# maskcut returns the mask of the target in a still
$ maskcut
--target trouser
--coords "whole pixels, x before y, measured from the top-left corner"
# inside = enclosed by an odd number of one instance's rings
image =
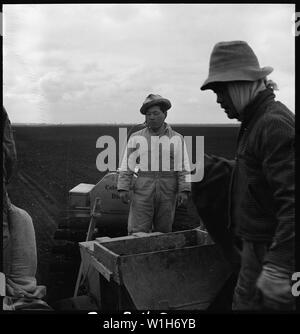
[[[172,226],[174,219],[176,207],[177,180],[177,176],[172,173],[168,174],[164,172],[163,173],[157,172],[153,172],[145,175],[139,175],[134,184],[128,220],[128,234],[139,232],[161,232],[166,233],[172,231]]]
[[[273,300],[268,300],[256,286],[257,281],[262,271],[264,258],[268,250],[269,244],[262,242],[254,242],[243,240],[241,255],[241,266],[236,286],[234,292],[232,308],[234,310],[251,310],[256,311],[263,310],[268,311],[273,310],[280,311],[289,311],[294,309],[294,303],[285,304],[281,304]],[[281,287],[280,278],[273,283]]]
[[[37,269],[37,257],[35,233],[31,217],[27,212],[11,204],[10,205],[7,214],[9,233],[8,241],[3,249],[3,271],[6,277],[6,295],[11,297],[33,299],[45,297],[46,292],[46,286],[38,286],[35,278]]]

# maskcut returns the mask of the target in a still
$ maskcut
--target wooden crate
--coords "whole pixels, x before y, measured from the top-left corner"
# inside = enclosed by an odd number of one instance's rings
[[[128,309],[151,310],[171,309],[176,310],[202,310],[207,309],[222,288],[232,271],[230,265],[224,257],[220,248],[212,242],[208,234],[200,229],[167,233],[143,234],[139,236],[129,236],[118,238],[107,238],[94,241],[93,246],[93,256],[98,264],[101,279],[100,283],[101,297],[101,304],[103,309],[115,310],[119,311]]]

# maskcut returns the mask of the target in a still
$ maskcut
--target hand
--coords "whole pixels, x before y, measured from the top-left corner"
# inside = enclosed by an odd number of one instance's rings
[[[265,265],[256,283],[257,288],[260,290],[264,298],[264,306],[269,309],[279,309],[283,306],[288,307],[293,307],[294,299],[291,292],[291,275],[284,270],[276,266],[271,266]]]
[[[130,198],[129,191],[125,190],[120,190],[119,193],[119,195],[123,203],[128,204],[130,202]]]
[[[178,193],[177,202],[178,206],[182,206],[180,205],[186,206],[188,202],[188,192],[183,192],[185,191]]]

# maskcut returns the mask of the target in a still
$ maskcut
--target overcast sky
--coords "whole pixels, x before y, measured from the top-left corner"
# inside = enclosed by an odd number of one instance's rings
[[[292,33],[292,15],[296,8],[290,4],[263,5],[227,4],[167,4],[163,5],[149,4],[42,4],[38,5],[3,5],[3,61],[4,103],[12,123],[140,123],[144,120],[139,110],[146,96],[151,93],[159,94],[170,99],[173,105],[166,120],[171,123],[232,123],[216,103],[216,98],[211,91],[200,91],[200,87],[207,77],[210,54],[215,43],[221,41],[246,40],[256,53],[261,66],[273,66],[274,72],[268,77],[278,83],[277,99],[284,103],[294,112],[295,92],[295,38]]]

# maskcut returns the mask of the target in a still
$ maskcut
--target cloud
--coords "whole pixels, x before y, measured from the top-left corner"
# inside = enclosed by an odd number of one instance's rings
[[[219,110],[212,93],[200,91],[200,86],[207,77],[210,53],[215,43],[224,40],[242,39],[248,41],[258,56],[261,66],[269,65],[275,67],[271,77],[282,87],[277,96],[292,109],[294,105],[294,82],[295,76],[294,37],[291,33],[293,5],[283,4],[279,5],[205,4],[68,4],[44,4],[40,5],[4,5],[4,55],[4,102],[8,104],[14,120],[22,119],[20,109],[22,98],[29,111],[28,119],[38,122],[42,119],[51,122],[59,123],[138,122],[143,121],[139,111],[142,102],[150,92],[158,93],[171,99],[173,106],[168,116],[170,122],[189,122],[193,123],[232,122]]]

